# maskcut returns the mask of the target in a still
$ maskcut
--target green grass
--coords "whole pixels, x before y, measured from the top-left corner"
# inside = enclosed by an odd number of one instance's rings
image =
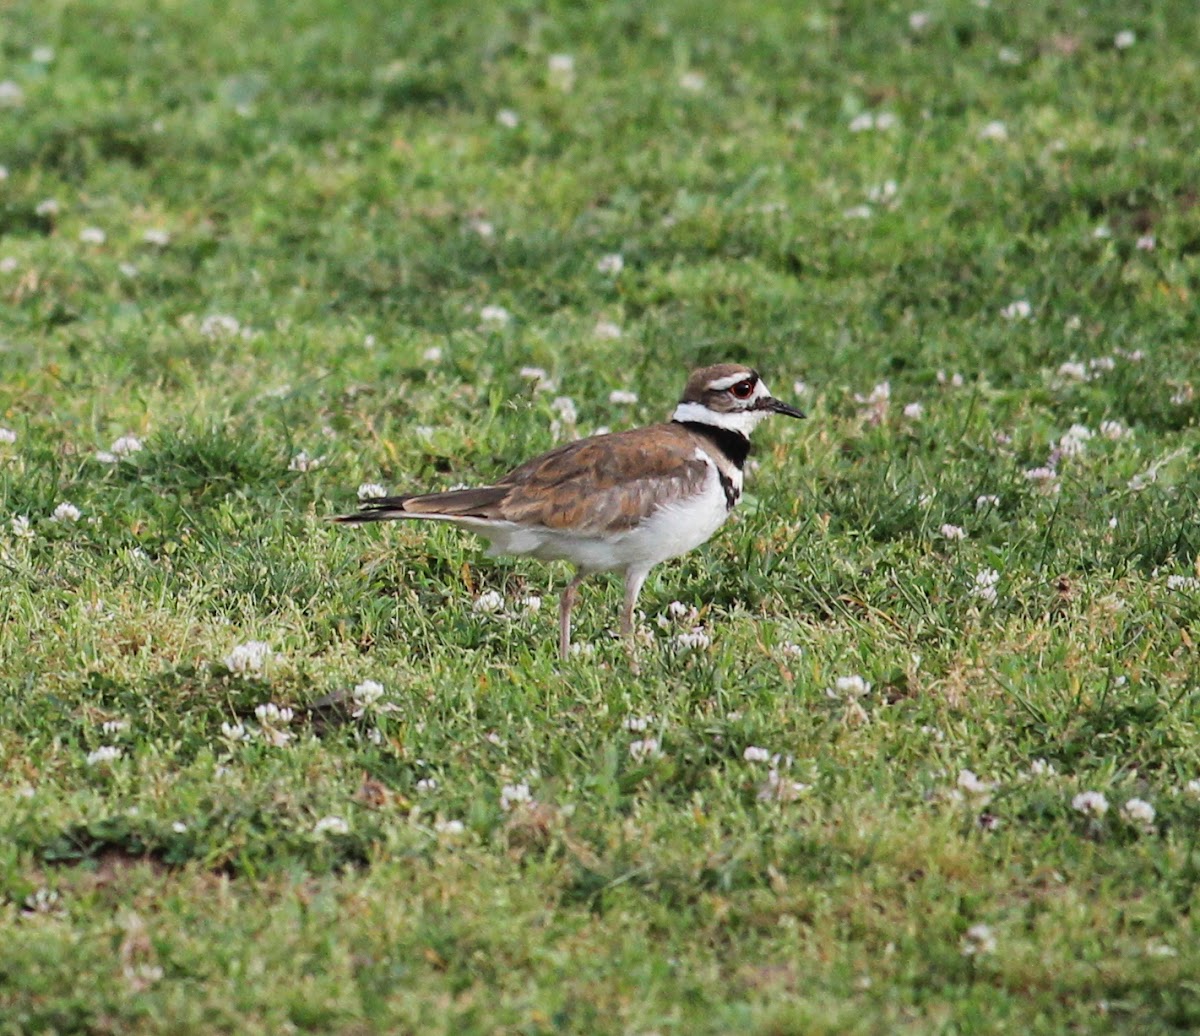
[[[1200,1025],[1198,779],[1200,469],[1197,465],[1200,81],[1194,4],[937,3],[916,29],[903,6],[774,3],[345,4],[46,2],[5,12],[0,127],[0,427],[16,434],[0,453],[0,1033],[780,1033],[1187,1032]],[[566,570],[484,556],[476,540],[441,527],[330,527],[365,481],[405,490],[487,480],[556,441],[554,397],[574,399],[581,433],[648,422],[668,412],[693,364],[744,359],[811,416],[762,428],[747,500],[716,539],[649,578],[640,676],[613,639],[620,591],[604,578],[586,584],[575,619],[583,654],[557,661],[553,596]],[[268,702],[294,710],[285,745],[228,736]],[[229,653],[251,640],[271,647],[262,673],[231,672]],[[352,689],[370,679],[385,693],[358,717]],[[130,434],[144,447],[110,464],[95,456]],[[782,799],[750,747],[777,754]],[[1111,804],[1100,818],[1071,805],[1090,789]],[[895,115],[891,128],[850,131],[863,113]],[[1133,797],[1154,805],[1149,825],[1121,813]],[[972,591],[982,571],[996,570],[994,602]],[[503,614],[475,610],[485,591],[503,594]],[[556,389],[540,392],[525,367],[544,367]],[[524,783],[534,802],[512,805],[503,789]],[[862,697],[836,686],[853,674],[872,685]],[[64,500],[80,508],[79,522],[50,518]],[[695,625],[712,643],[679,646]],[[1053,462],[1050,485],[1026,476]]]

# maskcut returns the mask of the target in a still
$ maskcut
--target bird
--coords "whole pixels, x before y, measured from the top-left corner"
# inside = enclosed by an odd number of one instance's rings
[[[559,655],[569,658],[572,611],[580,584],[592,573],[620,572],[625,586],[619,628],[631,650],[636,602],[649,572],[658,563],[686,553],[706,542],[722,525],[742,495],[744,467],[751,448],[750,435],[762,420],[774,414],[803,419],[802,410],[772,396],[757,370],[738,363],[721,363],[693,370],[668,421],[623,431],[600,434],[565,443],[524,463],[489,485],[440,492],[377,497],[363,501],[358,512],[332,517],[332,522],[351,523],[417,519],[446,522],[489,540],[488,556],[512,555],[570,562],[576,569],[559,600]]]

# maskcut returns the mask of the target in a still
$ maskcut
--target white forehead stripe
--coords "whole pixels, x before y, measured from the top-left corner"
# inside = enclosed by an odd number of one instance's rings
[[[709,382],[707,388],[711,390],[718,391],[725,390],[742,381],[752,376],[749,370],[726,376]]]

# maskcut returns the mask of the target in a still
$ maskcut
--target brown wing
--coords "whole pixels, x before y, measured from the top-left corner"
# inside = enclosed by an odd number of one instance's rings
[[[706,462],[696,456],[696,443],[691,433],[668,423],[590,438],[559,447],[518,467],[496,483],[495,488],[507,488],[506,494],[494,507],[495,518],[555,529],[569,528],[585,533],[628,530],[670,500],[700,491],[709,470]]]
[[[700,491],[707,474],[707,464],[696,456],[697,443],[689,431],[669,423],[587,438],[558,447],[518,467],[490,486],[437,493],[379,498],[364,501],[361,511],[333,519],[340,522],[354,523],[411,518],[473,518],[488,521],[509,521],[555,529],[569,528],[585,533],[627,530],[671,500]]]

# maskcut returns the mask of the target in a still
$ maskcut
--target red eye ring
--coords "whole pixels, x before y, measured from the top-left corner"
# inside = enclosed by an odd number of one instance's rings
[[[750,398],[754,390],[754,380],[749,378],[738,382],[731,387],[730,391],[736,398],[744,400]]]

